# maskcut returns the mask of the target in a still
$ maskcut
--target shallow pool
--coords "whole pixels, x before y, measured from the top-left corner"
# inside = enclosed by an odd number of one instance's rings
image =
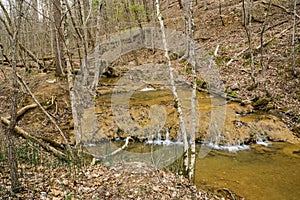
[[[206,157],[197,159],[195,176],[196,176],[195,184],[200,188],[216,190],[226,188],[239,195],[251,200],[296,200],[300,199],[300,145],[295,145],[284,143],[273,143],[267,147],[257,145],[251,146],[251,150],[240,151],[236,153],[227,153],[223,151],[212,150]]]

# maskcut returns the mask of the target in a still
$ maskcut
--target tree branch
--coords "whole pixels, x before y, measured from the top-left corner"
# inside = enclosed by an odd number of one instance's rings
[[[56,156],[61,158],[65,160],[68,160],[68,156],[62,152],[58,150],[53,147],[48,145],[39,139],[25,131],[21,128],[15,125],[14,132],[21,136],[25,139],[28,139],[38,144],[42,147],[47,151],[52,153]],[[8,126],[10,123],[11,122],[7,119],[2,117],[0,117],[1,122],[4,124]]]
[[[70,153],[72,157],[72,150],[64,134],[58,125],[55,121],[50,115],[43,107],[35,97],[34,95],[29,88],[20,75],[17,72],[17,76],[19,80],[25,88],[35,102],[42,111],[50,120],[55,126],[59,132],[65,142],[66,145],[69,152],[70,152]]]

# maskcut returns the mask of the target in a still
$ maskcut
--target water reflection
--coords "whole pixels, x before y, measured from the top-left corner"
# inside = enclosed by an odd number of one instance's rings
[[[295,145],[284,143],[273,143],[267,147],[257,145],[252,146],[251,150],[244,151],[240,151],[237,153],[228,153],[214,150],[208,154],[205,158],[201,159],[198,158],[196,166],[196,183],[197,187],[201,188],[217,190],[217,188],[228,188],[235,193],[244,197],[247,199],[259,200],[277,200],[279,199],[298,200],[300,196],[300,157],[296,152],[300,149],[300,145]]]

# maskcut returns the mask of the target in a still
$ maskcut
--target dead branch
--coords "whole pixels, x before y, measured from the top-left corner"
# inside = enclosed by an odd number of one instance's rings
[[[278,38],[279,38],[285,33],[293,27],[294,26],[289,26],[289,27],[276,34],[271,38],[263,43],[263,47],[267,46],[269,43]],[[239,52],[235,54],[233,58],[229,59],[231,60],[227,62],[226,66],[228,66],[234,61],[238,58],[237,57],[241,55],[249,49],[249,47],[246,48]],[[255,49],[255,50],[259,50],[261,47],[261,45],[258,45]],[[296,23],[296,25],[300,24],[300,21]]]
[[[14,131],[16,133],[25,139],[28,139],[38,144],[47,151],[54,154],[56,156],[65,160],[68,160],[68,156],[62,152],[49,145],[48,145],[39,139],[25,131],[21,128],[17,126],[15,126]],[[7,119],[2,117],[0,117],[2,123],[8,126],[10,123],[11,122]]]
[[[279,5],[275,3],[272,2],[271,5],[273,6],[281,9],[285,12],[289,14],[294,15],[294,13],[295,12],[291,11],[285,7],[281,5]],[[268,5],[269,3],[270,2],[262,1],[262,3]],[[299,20],[300,18],[300,16],[296,14],[295,15]]]
[[[248,47],[239,52],[235,54],[233,58],[232,58],[227,62],[226,66],[229,66],[232,62],[236,60],[237,58],[238,57],[248,50],[250,48]]]
[[[218,44],[214,52],[214,53],[211,57],[209,61],[209,68],[211,68],[214,60],[217,56],[219,48],[219,46]]]
[[[28,105],[20,109],[17,113],[17,119],[23,115],[29,110],[37,107],[37,104],[33,103],[35,104]],[[10,117],[6,118],[9,120],[12,118]]]
[[[55,121],[50,115],[39,102],[35,97],[33,93],[32,93],[30,89],[19,74],[17,72],[17,76],[19,80],[25,88],[29,94],[30,94],[32,98],[38,106],[43,112],[50,120],[55,126],[59,132],[65,142],[66,145],[69,152],[70,152],[70,153],[72,157],[72,150],[64,134],[58,125]]]
[[[113,156],[117,154],[121,151],[128,147],[129,142],[130,138],[132,141],[132,138],[131,137],[127,137],[125,141],[125,143],[122,147],[117,149],[109,154],[104,156],[100,156],[86,151],[83,151],[84,154],[91,156],[93,156],[95,159],[100,160]]]
[[[126,148],[128,145],[130,139],[133,139],[131,137],[127,137],[124,145],[120,148],[114,151],[105,157],[115,156],[113,155],[115,155]]]

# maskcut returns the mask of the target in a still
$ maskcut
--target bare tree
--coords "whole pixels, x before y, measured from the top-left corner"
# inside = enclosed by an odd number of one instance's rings
[[[219,16],[222,23],[222,26],[225,26],[224,19],[223,21],[222,9],[222,5],[221,0],[217,1],[219,2]]]
[[[269,0],[269,2],[266,14],[265,13],[265,18],[261,29],[260,36],[260,53],[261,55],[260,60],[260,64],[262,68],[263,82],[264,87],[267,94],[268,94],[268,92],[265,79],[266,67],[264,65],[264,61],[263,63],[264,59],[263,60],[264,56],[264,35],[266,24],[268,23],[268,19],[271,5],[272,0]]]
[[[196,63],[195,52],[194,31],[194,26],[195,28],[194,22],[193,5],[193,1],[189,0],[187,0],[187,5],[186,12],[188,12],[187,17],[188,15],[188,19],[189,47],[189,58],[192,68],[192,75],[193,81],[192,85],[193,87],[192,91],[191,104],[191,120],[192,120],[190,132],[190,161],[188,160],[189,163],[188,174],[189,179],[192,181],[194,178],[196,151],[195,137],[196,129],[196,93],[197,89],[196,74]]]
[[[18,50],[18,35],[20,28],[21,21],[22,9],[23,0],[19,0],[15,2],[17,3],[16,12],[17,17],[16,18],[16,22],[14,27],[14,31],[12,39],[12,58],[11,62],[12,72],[12,87],[13,91],[12,93],[11,114],[11,121],[9,125],[7,130],[8,150],[9,153],[8,156],[12,186],[12,191],[14,192],[18,192],[20,188],[20,184],[18,178],[17,164],[17,160],[15,155],[14,140],[14,129],[16,125],[17,121],[17,116],[18,94],[18,85],[17,78],[16,65]]]
[[[4,16],[0,15],[0,20],[4,26],[7,34],[10,40],[14,39],[13,38],[14,29],[11,17],[11,14],[14,12],[8,12],[2,1],[0,1],[0,7],[2,10],[4,14]],[[22,51],[26,52],[27,55],[34,61],[38,64],[40,68],[42,68],[44,67],[44,63],[28,48],[21,42],[18,39],[17,44]],[[11,5],[10,4],[10,8],[12,8],[15,6]]]
[[[64,74],[63,69],[64,71],[65,65],[63,50],[63,36],[61,24],[62,20],[62,10],[61,1],[59,0],[53,0],[53,11],[54,25],[55,27],[53,37],[53,43],[55,54],[55,60],[56,72],[56,76],[60,76]]]
[[[244,26],[247,36],[248,41],[250,56],[251,75],[251,77],[254,85],[254,89],[257,85],[257,81],[255,75],[254,57],[253,53],[252,38],[252,28],[251,24],[252,16],[253,0],[246,0],[247,2],[246,4],[245,0],[244,0],[242,1],[243,19],[242,17],[243,25]]]
[[[188,159],[188,151],[189,147],[188,143],[187,136],[186,128],[184,120],[182,106],[181,101],[178,95],[176,86],[175,85],[173,69],[169,55],[168,48],[165,31],[164,24],[161,13],[159,0],[155,0],[156,8],[156,12],[158,20],[160,24],[160,28],[162,33],[162,38],[164,51],[164,55],[166,59],[168,65],[169,71],[170,80],[172,91],[175,101],[177,105],[177,110],[179,115],[179,119],[180,129],[182,136],[184,147],[184,164],[185,170],[187,173],[189,164]]]
[[[296,19],[297,11],[296,13],[297,2],[298,1],[294,0],[294,8],[293,13],[294,13],[293,17],[293,21],[292,36],[292,69],[294,76],[297,76],[296,65],[295,49],[295,39],[296,23]]]
[[[251,5],[251,1],[253,0],[243,0],[242,3],[242,25],[245,26],[249,24],[250,20]]]

